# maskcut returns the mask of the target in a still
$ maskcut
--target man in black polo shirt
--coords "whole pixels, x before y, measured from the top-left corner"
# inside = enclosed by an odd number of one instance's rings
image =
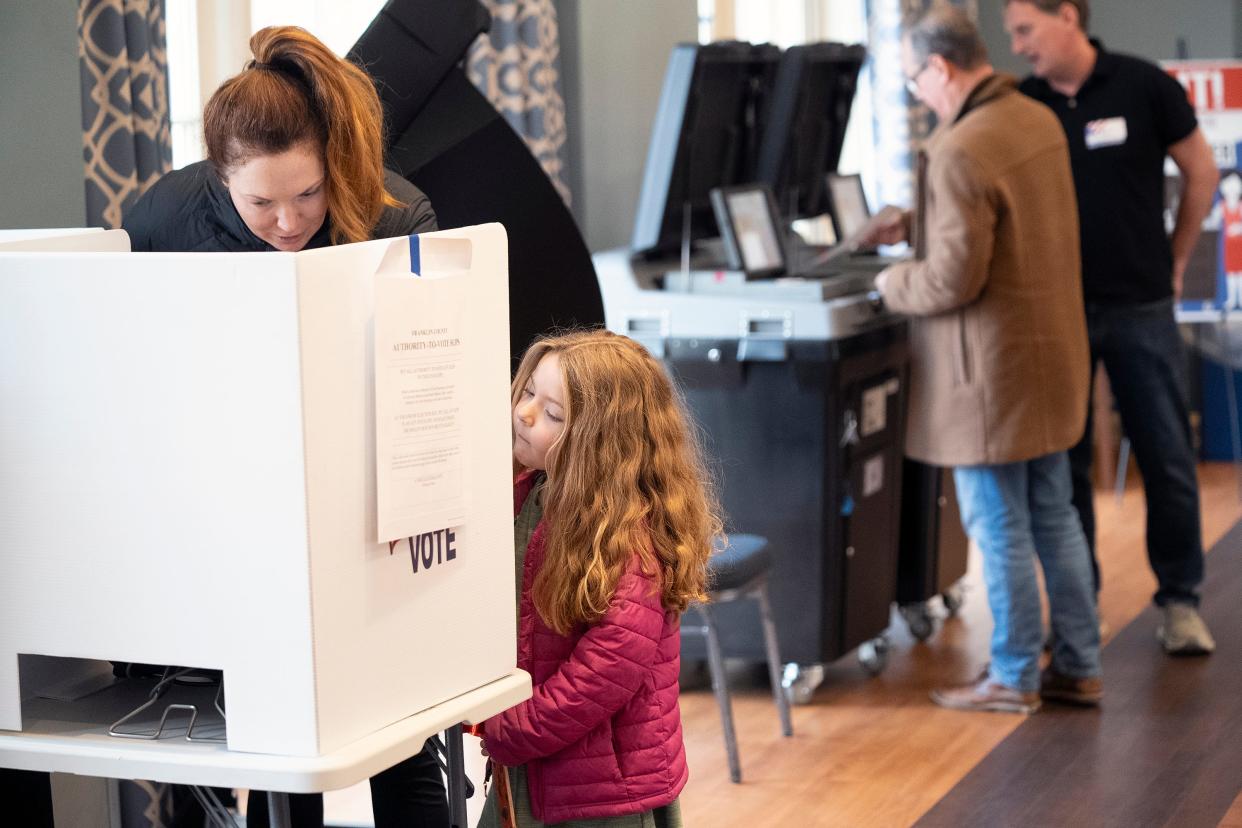
[[[1173,309],[1188,259],[1210,206],[1218,175],[1214,159],[1182,87],[1155,64],[1107,51],[1087,35],[1088,0],[1005,0],[1005,23],[1014,52],[1031,62],[1033,75],[1022,82],[1020,90],[1051,107],[1067,132],[1080,217],[1083,282],[1093,366],[1102,359],[1143,477],[1146,495],[1148,556],[1159,585],[1154,599],[1164,612],[1157,636],[1169,654],[1209,654],[1216,646],[1197,609],[1204,568],[1196,472],[1185,399],[1184,357]],[[1094,519],[1090,476],[1091,421],[1082,440],[1071,452],[1075,503],[1094,554]],[[1171,156],[1183,178],[1183,192],[1171,239],[1163,221],[1165,155]]]

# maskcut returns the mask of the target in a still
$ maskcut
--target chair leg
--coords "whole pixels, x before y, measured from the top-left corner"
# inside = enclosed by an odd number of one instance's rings
[[[755,592],[759,605],[772,690],[778,710],[783,736],[792,736],[792,729],[789,697],[782,684],[782,663],[780,658],[778,640],[769,602],[766,581],[761,581],[756,588]]]
[[[1125,493],[1128,464],[1131,448],[1130,440],[1123,436],[1120,442],[1115,479],[1114,492],[1115,501],[1119,504],[1123,502]]]
[[[740,759],[738,752],[730,699],[723,659],[711,605],[702,605],[697,607],[705,621],[706,646],[712,686],[720,712],[724,734],[731,781],[735,783],[741,783]]]

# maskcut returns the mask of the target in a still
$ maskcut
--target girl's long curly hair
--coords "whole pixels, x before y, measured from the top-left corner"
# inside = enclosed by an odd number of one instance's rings
[[[360,67],[340,58],[309,32],[294,26],[265,27],[252,35],[250,45],[254,58],[243,71],[221,84],[204,107],[204,138],[208,159],[222,179],[228,179],[231,170],[257,156],[278,154],[307,141],[322,154],[332,244],[367,241],[385,206],[402,205],[384,188],[383,113],[372,79]]]
[[[703,461],[695,427],[661,365],[634,340],[598,329],[539,339],[526,351],[511,387],[514,407],[543,356],[557,353],[566,395],[565,429],[547,454],[544,514],[547,526],[546,557],[533,586],[534,606],[548,626],[564,635],[577,625],[595,623],[605,614],[628,563],[637,553],[645,572],[656,577],[664,609],[681,614],[691,601],[704,600],[708,558],[722,527],[713,485]]]

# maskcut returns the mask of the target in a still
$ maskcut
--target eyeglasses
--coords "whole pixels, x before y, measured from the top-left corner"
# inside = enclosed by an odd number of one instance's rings
[[[906,78],[904,82],[907,93],[916,99],[921,99],[918,83],[918,79],[924,71],[928,68],[930,60],[930,55],[920,66],[913,75]]]

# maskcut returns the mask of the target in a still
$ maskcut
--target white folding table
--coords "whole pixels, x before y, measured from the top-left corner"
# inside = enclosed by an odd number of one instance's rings
[[[135,702],[133,694],[109,689],[74,703],[39,699],[27,701],[28,725],[24,731],[0,731],[0,767],[104,777],[148,780],[207,787],[245,788],[270,791],[273,828],[288,827],[288,793],[318,793],[347,787],[370,777],[419,752],[424,742],[436,733],[445,732],[449,764],[449,799],[454,825],[464,828],[466,808],[460,722],[479,722],[531,696],[531,677],[520,669],[508,675],[401,720],[327,754],[312,757],[230,752],[222,743],[187,742],[175,727],[165,739],[137,741],[108,736],[107,728]]]

